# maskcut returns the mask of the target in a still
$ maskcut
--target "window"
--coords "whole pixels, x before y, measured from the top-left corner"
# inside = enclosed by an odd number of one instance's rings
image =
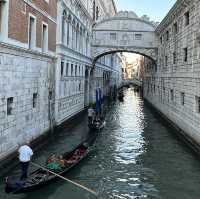
[[[2,28],[3,16],[3,5],[4,7],[3,3],[5,2],[0,1],[0,32],[2,32]]]
[[[110,39],[112,40],[116,40],[116,33],[110,33]]]
[[[43,24],[42,27],[42,50],[43,52],[47,52],[48,50],[48,29],[46,24]]]
[[[29,21],[29,33],[28,31],[29,37],[28,36],[29,40],[29,48],[33,49],[35,47],[36,39],[36,25],[35,18],[34,18],[30,16]]]
[[[167,31],[166,34],[166,41],[170,40],[169,39],[169,31]]]
[[[176,52],[173,52],[173,64],[176,64],[176,58],[177,60],[176,53]]]
[[[181,92],[181,105],[184,106],[185,104],[185,93],[183,92]]]
[[[37,93],[33,93],[33,108],[36,108],[37,104],[37,100],[38,94]]]
[[[169,65],[168,64],[168,56],[165,56],[165,66]]]
[[[200,113],[200,97],[198,96],[195,97],[196,103],[196,109],[197,113]]]
[[[177,21],[176,24],[175,22],[173,26],[174,34],[176,34],[178,33],[178,26]]]
[[[64,66],[64,62],[62,60],[61,65],[61,77],[63,77]]]
[[[71,17],[69,15],[67,22],[67,45],[69,45],[69,38],[70,34],[69,36],[70,32],[70,23]]]
[[[79,82],[79,91],[81,91],[81,82]]]
[[[160,43],[162,44],[163,43],[162,36],[160,38]]]
[[[77,64],[75,67],[75,76],[77,76]]]
[[[96,20],[98,20],[99,16],[99,7],[97,5],[96,10]]]
[[[142,34],[135,34],[135,40],[141,40],[142,38]]]
[[[184,61],[187,62],[188,60],[188,48],[187,47],[183,49],[184,51]]]
[[[174,100],[174,90],[172,88],[170,91],[170,96],[172,103]]]
[[[96,12],[95,14],[96,5],[95,0],[93,2],[93,18],[94,22],[96,17],[95,16]]]
[[[69,64],[70,63],[66,63],[66,76],[68,76]]]
[[[73,76],[73,64],[71,64],[71,76]]]
[[[12,115],[13,113],[13,97],[9,97],[11,98],[7,98],[7,115]]]
[[[190,18],[189,11],[185,13],[184,16],[185,26],[189,25],[190,21]]]
[[[52,100],[53,95],[52,91],[49,91],[49,100]]]
[[[66,16],[67,14],[65,10],[64,10],[62,14],[62,40],[63,44],[65,40],[65,35],[66,37],[65,32],[65,22]]]
[[[0,0],[0,33],[5,34],[6,32],[6,31],[5,27],[4,27],[6,23],[8,23],[7,21],[8,19],[6,15],[7,11],[8,13],[7,9],[8,1],[2,0]]]

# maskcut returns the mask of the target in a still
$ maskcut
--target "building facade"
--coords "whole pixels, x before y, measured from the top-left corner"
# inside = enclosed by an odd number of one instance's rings
[[[119,59],[118,55],[111,55],[105,56],[98,60],[97,61],[95,67],[92,58],[91,44],[92,42],[92,28],[95,23],[104,18],[114,16],[116,13],[115,3],[111,0],[107,1],[93,0],[81,1],[75,0],[67,1],[63,0],[58,2],[58,13],[63,13],[58,15],[57,38],[57,54],[56,77],[55,114],[55,120],[57,125],[81,111],[91,103],[95,102],[95,90],[100,87],[105,95],[106,95],[112,85],[107,81],[114,82],[110,79],[114,72],[113,64]]]
[[[200,144],[200,72],[200,31],[199,27],[200,21],[200,2],[195,0],[186,0],[188,1],[178,0],[174,6],[158,27],[156,31],[159,37],[157,66],[152,60],[145,59],[145,73],[144,94],[146,99],[152,104],[177,126],[182,130],[188,139],[191,139]]]

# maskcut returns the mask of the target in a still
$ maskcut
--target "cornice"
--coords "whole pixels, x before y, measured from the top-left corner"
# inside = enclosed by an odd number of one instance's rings
[[[159,33],[163,32],[164,29],[168,26],[174,21],[174,19],[178,17],[183,9],[191,5],[193,1],[194,0],[177,0],[173,7],[172,7],[168,13],[158,26],[156,29],[156,32]]]
[[[93,29],[94,31],[97,26],[98,28],[98,25],[102,24],[109,21],[120,20],[133,20],[142,22],[147,24],[151,26],[155,29],[156,29],[156,26],[152,23],[149,21],[144,20],[140,18],[136,18],[128,17],[124,18],[126,17],[114,17],[116,16],[112,17],[107,19],[105,19],[99,22],[94,25]]]

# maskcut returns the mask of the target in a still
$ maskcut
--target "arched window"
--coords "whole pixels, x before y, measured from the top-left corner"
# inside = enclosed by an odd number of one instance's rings
[[[77,76],[77,65],[75,65],[75,76]]]
[[[75,20],[73,20],[72,27],[72,48],[74,49],[76,37],[75,34],[76,36],[76,27],[75,29],[76,24]]]
[[[63,11],[62,20],[62,42],[64,43],[66,35],[65,34],[65,24],[66,16],[67,14],[65,10]]]
[[[93,2],[93,19],[95,22],[95,17],[96,19],[95,14],[96,5],[95,0]]]
[[[76,29],[76,45],[75,46],[76,50],[78,50],[79,38],[79,24],[77,24]]]
[[[89,49],[89,34],[87,32],[86,41],[86,57],[88,55]]]
[[[83,37],[82,32],[82,27],[80,27],[80,31],[79,44],[80,44],[79,47],[79,52],[82,52],[82,43],[83,39],[82,35]]]
[[[99,7],[97,5],[96,10],[96,20],[98,20],[99,16]]]
[[[67,45],[69,45],[70,37],[70,33],[71,19],[71,15],[69,15],[67,21]]]

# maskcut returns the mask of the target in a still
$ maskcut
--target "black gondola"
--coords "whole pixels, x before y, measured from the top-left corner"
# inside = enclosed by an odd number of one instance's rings
[[[29,177],[24,181],[20,181],[20,176],[18,176],[6,177],[6,181],[5,192],[8,193],[18,194],[21,193],[30,192],[40,188],[57,178],[58,177],[54,175],[45,170],[41,169],[37,169],[29,174]],[[86,157],[90,150],[90,148],[94,142],[97,136],[97,133],[94,133],[93,135],[89,137],[86,141],[82,142],[80,145],[70,152],[63,154],[63,158],[65,161],[65,166],[61,171],[57,172],[60,176],[61,175],[67,172],[80,162],[84,157]],[[79,151],[79,155],[77,157],[77,151]]]
[[[118,99],[119,101],[123,101],[124,100],[124,96],[123,92],[119,92],[118,95]]]
[[[99,121],[95,121],[92,123],[88,124],[89,129],[92,131],[99,131],[104,128],[106,123],[104,119],[103,119]]]

